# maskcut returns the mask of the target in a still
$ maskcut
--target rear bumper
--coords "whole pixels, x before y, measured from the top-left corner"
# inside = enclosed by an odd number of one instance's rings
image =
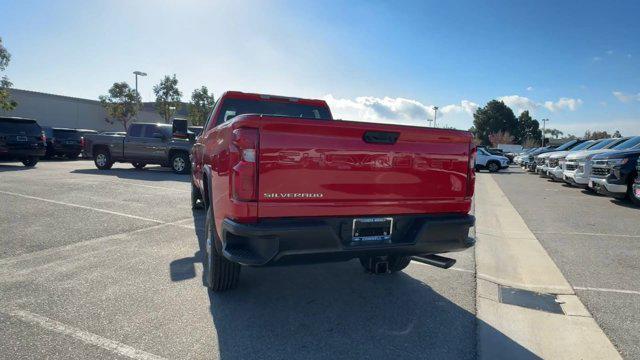
[[[222,252],[227,259],[245,265],[260,266],[299,263],[343,261],[364,256],[403,255],[416,255],[442,253],[463,250],[474,245],[475,240],[469,237],[469,228],[475,224],[475,218],[470,215],[404,215],[395,217],[392,237],[389,241],[373,242],[353,242],[351,236],[353,217],[327,218],[309,218],[285,220],[269,220],[254,224],[241,224],[226,218],[222,224]]]
[[[42,146],[37,148],[23,149],[17,149],[9,147],[0,147],[0,157],[5,158],[16,159],[20,159],[28,157],[33,156],[41,157],[45,155],[45,148]]]

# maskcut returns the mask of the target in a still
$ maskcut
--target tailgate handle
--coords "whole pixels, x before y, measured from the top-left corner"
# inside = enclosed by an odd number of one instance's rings
[[[372,131],[371,131],[366,131],[363,136],[363,140],[367,143],[388,144],[395,144],[400,134],[397,132]]]

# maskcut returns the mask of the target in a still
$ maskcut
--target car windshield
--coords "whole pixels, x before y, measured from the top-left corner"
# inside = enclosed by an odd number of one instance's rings
[[[572,140],[570,141],[565,143],[555,149],[556,151],[560,151],[567,150],[576,144],[577,140]]]
[[[595,144],[596,142],[595,140],[591,140],[579,144],[571,149],[571,151],[576,151],[580,150],[587,149]]]
[[[591,150],[596,150],[604,148],[608,145],[619,139],[611,138],[609,139],[605,139],[603,140],[587,149]]]
[[[612,149],[617,150],[622,150],[634,148],[636,146],[640,144],[640,136],[635,136],[620,144],[612,148]]]

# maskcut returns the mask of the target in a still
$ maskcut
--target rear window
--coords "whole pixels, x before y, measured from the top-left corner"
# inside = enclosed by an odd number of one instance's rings
[[[215,124],[220,124],[229,120],[239,115],[248,114],[257,114],[283,116],[312,119],[325,120],[331,120],[330,114],[328,108],[324,107],[307,105],[294,102],[260,101],[256,100],[236,99],[225,99]]]
[[[36,136],[41,134],[41,127],[33,120],[22,120],[4,119],[0,119],[0,133],[7,134],[17,134],[32,135]]]
[[[53,135],[55,138],[62,139],[79,139],[82,135],[81,133],[76,130],[70,129],[53,129]]]

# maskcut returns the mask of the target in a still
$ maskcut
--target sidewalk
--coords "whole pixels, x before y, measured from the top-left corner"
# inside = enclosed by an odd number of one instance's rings
[[[512,359],[520,357],[522,353],[511,353],[512,343],[508,339],[515,342],[543,359],[619,359],[620,355],[580,301],[560,271],[491,176],[487,174],[478,174],[476,189],[476,232],[477,236],[476,253],[477,291],[478,341],[478,354],[480,359]],[[495,336],[495,329],[507,336]]]

